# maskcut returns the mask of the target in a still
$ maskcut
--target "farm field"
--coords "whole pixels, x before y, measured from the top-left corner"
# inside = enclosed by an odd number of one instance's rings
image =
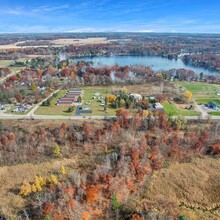
[[[49,106],[41,106],[36,110],[34,114],[39,115],[59,115],[70,116],[74,115],[75,112],[67,112],[67,111],[69,107],[67,106],[59,106],[55,105],[58,99],[62,97],[66,94],[67,90],[62,90],[58,93],[57,97],[52,98],[51,102],[50,100],[51,105]]]
[[[198,116],[201,115],[197,112],[193,110],[180,110],[176,108],[173,104],[168,102],[167,100],[164,104],[163,102],[164,109],[168,115],[173,116]]]
[[[27,42],[25,41],[21,41],[11,44],[4,45],[0,45],[0,50],[10,49],[29,48],[49,47],[50,46],[56,47],[60,47],[68,45],[78,45],[97,44],[106,44],[112,42],[105,37],[95,37],[97,38],[92,37],[90,38],[69,38],[64,39],[62,38],[54,40],[50,40],[48,41],[48,45],[40,45],[40,41],[35,41],[36,43],[39,42],[39,45],[29,46],[20,46],[18,45]],[[111,40],[114,41],[118,41],[116,40]]]

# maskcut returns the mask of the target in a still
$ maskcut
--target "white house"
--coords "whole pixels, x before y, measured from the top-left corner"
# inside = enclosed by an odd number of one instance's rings
[[[135,99],[140,101],[141,99],[142,101],[142,95],[134,93],[128,95],[135,98]]]

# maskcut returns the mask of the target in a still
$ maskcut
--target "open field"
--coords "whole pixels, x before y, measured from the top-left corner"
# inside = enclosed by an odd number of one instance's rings
[[[62,39],[52,40],[51,43],[52,45],[57,46],[74,45],[78,45],[95,44],[103,44],[110,43],[110,41],[103,37],[101,38],[91,38],[79,39],[81,38],[75,39]]]
[[[178,82],[178,84],[176,84],[180,87],[181,86],[186,88],[186,90],[188,90],[192,92],[193,96],[193,98],[218,98],[216,92],[220,90],[220,85],[216,84],[210,84],[202,82]]]
[[[69,107],[67,106],[59,106],[55,105],[58,99],[62,97],[66,94],[67,90],[63,90],[58,93],[57,97],[51,99],[53,100],[50,101],[51,105],[49,106],[41,106],[36,110],[34,114],[39,115],[59,115],[70,116],[75,114],[75,111],[71,112],[67,112],[67,111]]]
[[[219,179],[220,159],[218,158],[203,158],[201,159],[195,159],[189,163],[175,163],[170,166],[159,171],[154,174],[149,188],[146,193],[145,197],[154,204],[159,204],[158,201],[164,201],[164,207],[157,205],[154,207],[161,211],[163,210],[166,211],[169,205],[173,209],[171,210],[175,210],[175,206],[180,208],[180,211],[182,215],[186,216],[186,219],[193,220],[204,219],[215,220],[220,219],[220,213],[219,206],[220,202],[219,191],[220,183]]]
[[[201,115],[197,112],[193,110],[180,110],[176,108],[173,104],[168,102],[167,100],[164,104],[163,102],[164,109],[168,115],[173,116],[198,116]]]
[[[0,198],[1,196],[0,205],[0,215],[4,215],[8,217],[7,219],[17,219],[16,212],[23,209],[26,203],[26,199],[19,194],[19,189],[22,184],[23,180],[32,181],[36,175],[48,176],[52,173],[59,172],[61,165],[65,165],[66,166],[71,165],[71,167],[75,167],[77,163],[76,164],[77,158],[73,156],[71,159],[53,160],[46,162],[39,163],[35,164],[33,163],[19,164],[14,166],[0,167]],[[83,158],[80,159],[83,160]]]
[[[69,39],[62,39],[50,40],[48,41],[48,45],[30,46],[18,46],[18,44],[25,43],[25,41],[19,42],[12,44],[4,45],[0,45],[0,50],[11,49],[29,48],[34,47],[34,48],[43,47],[61,47],[71,45],[79,45],[96,44],[107,44],[111,42],[111,41],[104,37],[99,37],[101,38],[87,38]]]
[[[0,68],[3,68],[1,67],[6,68],[7,68],[14,72],[18,70],[20,70],[24,67],[13,67],[9,66],[12,62],[12,60],[0,60]]]

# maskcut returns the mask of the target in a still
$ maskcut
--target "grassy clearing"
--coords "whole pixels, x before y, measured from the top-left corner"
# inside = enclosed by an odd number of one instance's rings
[[[188,90],[192,92],[194,94],[202,93],[203,94],[211,94],[215,95],[217,90],[220,90],[220,85],[216,84],[210,84],[202,82],[179,82],[178,84],[184,87]]]
[[[194,159],[189,163],[175,163],[171,164],[168,168],[165,168],[157,172],[153,175],[152,180],[148,189],[145,195],[145,198],[155,204],[155,208],[161,211],[167,212],[168,209],[173,210],[175,206],[180,212],[181,214],[186,216],[189,220],[206,219],[220,219],[219,204],[220,204],[219,189],[219,179],[220,159],[207,157],[200,159]],[[211,210],[216,208],[216,212]]]
[[[217,91],[219,91],[220,89],[220,85],[216,84],[210,84],[202,82],[178,82],[177,86],[180,87],[185,87],[185,89],[191,91],[193,94],[193,98],[199,99],[206,98],[206,99],[213,98],[220,98],[217,95]]]
[[[167,100],[167,102],[163,103],[164,109],[168,115],[173,116],[198,116],[201,115],[197,112],[193,110],[178,110],[171,102],[170,104]]]
[[[105,98],[106,96],[111,94],[111,89],[109,88],[98,88],[94,89],[92,88],[88,88],[84,90],[83,101],[83,105],[86,105],[92,110],[92,114],[80,114],[83,116],[87,116],[91,115],[98,116],[115,116],[117,109],[113,108],[109,105],[107,105],[106,112],[104,110],[104,106],[100,106],[100,100],[96,99],[92,99],[95,93],[97,92],[101,93],[99,94]],[[86,104],[87,101],[91,101],[91,104]]]
[[[217,112],[208,112],[209,115],[216,116],[220,116],[220,112],[218,111],[219,112],[215,111]]]
[[[0,67],[8,68],[13,72],[18,71],[16,70],[20,70],[24,67],[11,67],[10,65],[12,62],[12,60],[0,60]],[[24,60],[20,60],[18,61],[22,61]]]
[[[58,93],[57,97],[53,98],[52,98],[50,106],[41,106],[36,110],[34,114],[39,115],[58,115],[71,116],[75,114],[75,111],[71,112],[67,112],[67,111],[69,107],[67,106],[59,106],[55,105],[58,99],[62,97],[66,94],[67,90],[62,90]]]
[[[5,215],[6,219],[18,219],[17,212],[23,210],[26,203],[26,198],[21,196],[19,193],[20,186],[21,186],[23,181],[25,180],[29,181],[33,181],[36,175],[40,175],[44,177],[48,177],[51,173],[55,172],[59,172],[61,165],[65,165],[65,167],[71,165],[71,167],[75,167],[78,161],[77,157],[73,157],[69,159],[62,159],[52,160],[45,162],[35,164],[33,163],[19,164],[12,166],[8,166],[0,167],[0,177],[1,175],[0,182],[0,216]]]

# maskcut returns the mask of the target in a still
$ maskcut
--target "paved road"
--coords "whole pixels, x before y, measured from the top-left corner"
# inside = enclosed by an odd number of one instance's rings
[[[43,105],[41,104],[49,98],[53,96],[53,94],[54,94],[60,91],[60,89],[57,90],[51,94],[46,98],[39,103],[34,106],[34,107],[26,116],[30,118],[30,117],[34,117],[35,116],[34,113],[37,109],[39,107],[41,106],[39,105]]]
[[[105,120],[112,119],[116,118],[116,116],[63,116],[55,115],[51,116],[47,115],[18,115],[6,114],[2,114],[1,116],[0,114],[0,119],[30,119],[47,120],[55,120],[59,119],[64,120],[76,120],[93,119],[102,120],[107,119]]]
[[[195,106],[195,110],[196,110],[201,113],[201,117],[206,118],[210,116],[206,110],[204,109],[202,105],[198,105],[197,102],[196,103],[194,99],[193,102]]]
[[[58,120],[56,119],[65,120],[75,120],[92,119],[102,120],[107,119],[105,120],[117,118],[116,116],[73,116],[75,115],[71,116],[51,115],[35,115],[34,112],[40,104],[40,103],[34,107],[29,114],[25,115],[20,115],[10,114],[0,113],[0,119],[30,119],[49,120]],[[207,119],[214,120],[220,120],[220,116],[214,116],[209,115],[205,116],[185,116],[184,118],[188,120],[209,120]]]

